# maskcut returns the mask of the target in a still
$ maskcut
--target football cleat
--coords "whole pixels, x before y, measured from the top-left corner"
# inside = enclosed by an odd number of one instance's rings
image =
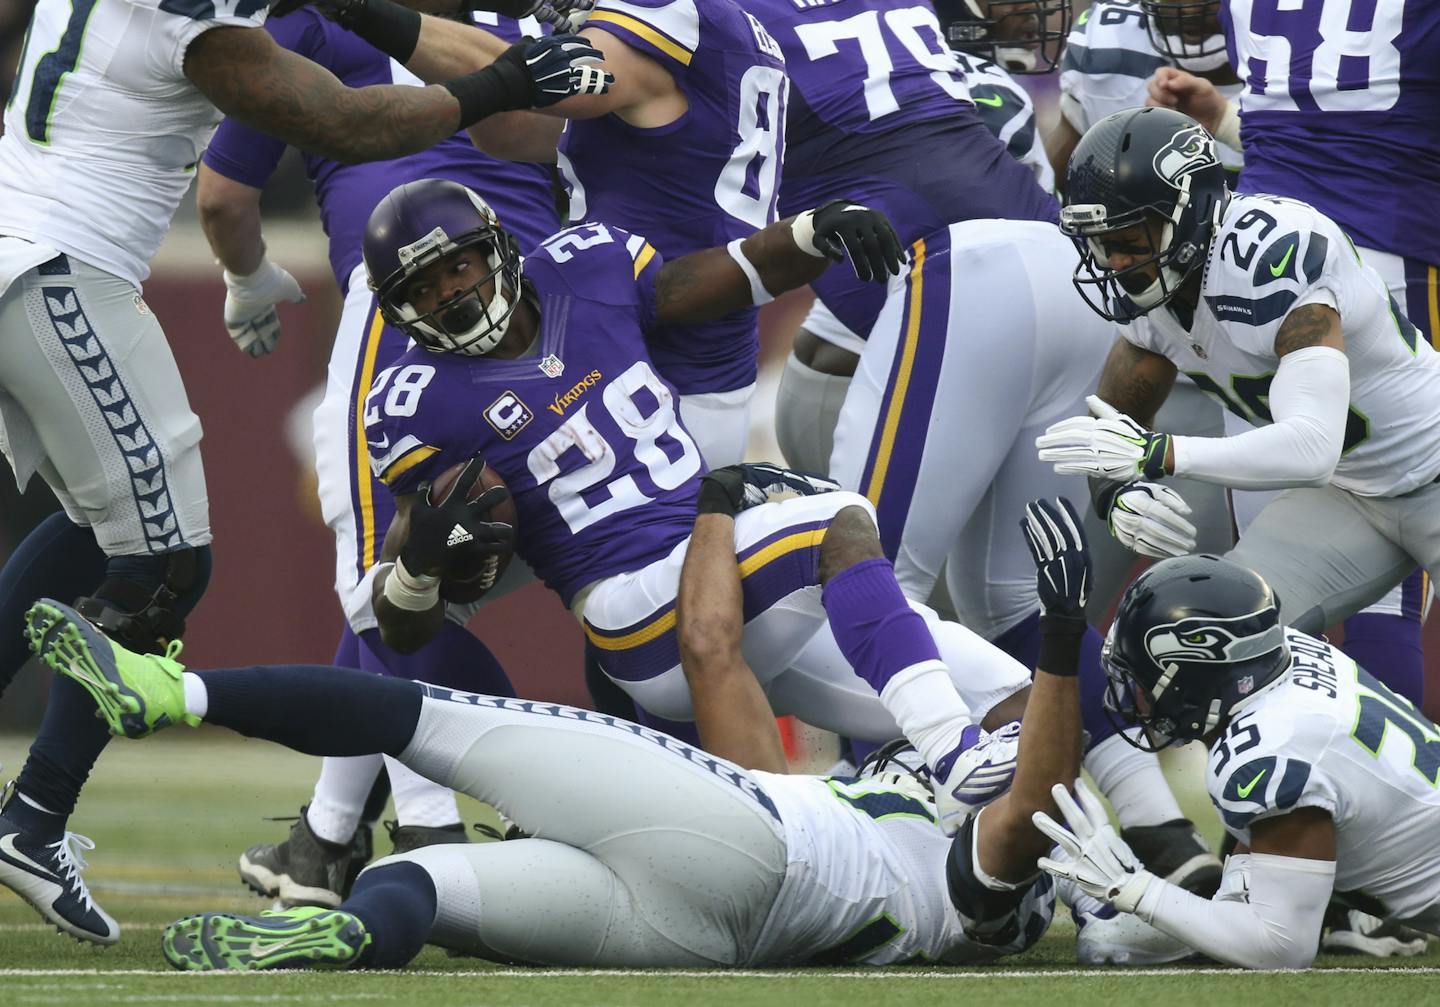
[[[397,821],[386,821],[384,824],[393,846],[393,854],[402,854],[429,846],[451,844],[465,844],[471,842],[463,824],[459,822],[450,825],[438,827],[411,825],[402,825]]]
[[[346,968],[352,966],[371,942],[371,937],[358,917],[346,912],[309,906],[263,912],[257,917],[208,912],[184,918],[167,926],[162,936],[162,953],[173,968],[185,971],[235,970],[242,971],[294,968]]]
[[[1321,942],[1321,951],[1342,954],[1362,954],[1380,958],[1393,957],[1408,957],[1420,954],[1426,950],[1428,939],[1426,934],[1406,926],[1355,910],[1336,906],[1327,914],[1326,929]]]
[[[1077,907],[1072,907],[1071,913],[1077,929],[1077,961],[1083,965],[1143,966],[1176,962],[1194,956],[1195,952],[1182,942],[1164,933],[1133,914],[1121,912],[1092,898],[1082,897]]]
[[[1191,893],[1206,898],[1212,897],[1219,887],[1223,870],[1220,862],[1188,819],[1177,819],[1160,825],[1135,827],[1120,830],[1121,838],[1151,873]]]
[[[93,842],[86,837],[68,832],[58,839],[48,841],[28,835],[0,813],[0,884],[12,890],[33,907],[60,932],[81,940],[103,945],[114,945],[120,938],[119,924],[95,903],[81,875],[86,865],[81,852],[95,849]]]
[[[331,843],[318,838],[309,826],[306,815],[307,805],[292,826],[288,838],[278,844],[268,843],[253,845],[239,859],[239,873],[243,883],[258,894],[277,899],[284,908],[315,907],[334,908],[340,904],[356,872],[351,870],[355,845]]]
[[[186,712],[182,674],[185,668],[174,659],[181,650],[180,640],[172,641],[165,656],[136,654],[115,643],[68,605],[42,598],[26,614],[26,633],[30,648],[49,669],[78,683],[89,693],[112,734],[139,739],[178,722],[197,727],[201,719]]]
[[[964,820],[1006,792],[1013,781],[1018,753],[1020,724],[1012,721],[994,732],[986,732],[976,724],[964,728],[960,744],[934,767],[932,781],[941,826],[947,834],[953,834]]]

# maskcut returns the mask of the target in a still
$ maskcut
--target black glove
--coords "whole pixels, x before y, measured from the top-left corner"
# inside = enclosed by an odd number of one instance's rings
[[[466,500],[485,468],[483,459],[473,459],[466,465],[449,493],[441,500],[432,499],[430,483],[422,483],[409,515],[409,533],[399,555],[405,569],[411,576],[469,577],[482,567],[488,557],[502,555],[514,550],[514,529],[511,525],[487,520],[490,509],[509,497],[504,486],[491,487],[472,503]]]
[[[516,20],[532,15],[542,22],[550,24],[562,32],[572,32],[575,27],[571,15],[578,11],[590,11],[596,0],[463,0],[462,9],[469,11],[491,11]]]
[[[1058,497],[1055,502],[1039,499],[1027,504],[1021,526],[1025,540],[1037,569],[1037,590],[1044,616],[1083,617],[1091,578],[1091,560],[1080,518],[1068,500]]]
[[[771,493],[793,492],[807,496],[839,489],[838,483],[821,476],[790,470],[768,463],[744,463],[713,470],[702,476],[697,509],[698,513],[724,513],[732,516],[746,509],[767,502]]]
[[[848,255],[857,278],[863,281],[885,282],[887,276],[900,273],[904,257],[902,245],[892,225],[883,213],[845,200],[833,200],[815,209],[813,217],[815,247],[836,261],[842,261]]]
[[[544,108],[576,95],[598,95],[606,92],[615,78],[594,65],[603,61],[603,53],[582,37],[569,34],[557,34],[538,39],[527,37],[500,57],[521,68],[531,85],[531,105],[535,108]]]

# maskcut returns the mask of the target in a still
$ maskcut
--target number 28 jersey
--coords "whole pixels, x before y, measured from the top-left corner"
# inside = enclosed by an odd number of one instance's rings
[[[518,512],[517,551],[568,606],[578,590],[596,580],[639,568],[665,556],[691,533],[701,462],[698,449],[678,419],[674,389],[658,376],[649,359],[644,335],[655,327],[654,282],[663,260],[645,238],[592,222],[554,234],[524,261],[524,275],[538,300],[542,323],[533,353],[512,360],[429,352],[416,346],[375,378],[363,416],[373,472],[397,495],[409,493],[453,466],[481,456],[506,482]]]
[[[1122,335],[1137,346],[1168,358],[1203,390],[1253,426],[1273,422],[1267,398],[1280,361],[1273,347],[1280,325],[1293,309],[1312,302],[1330,305],[1340,314],[1350,373],[1350,398],[1343,452],[1330,482],[1338,488],[1363,496],[1396,496],[1432,481],[1440,470],[1440,357],[1395,304],[1378,273],[1363,264],[1350,241],[1334,221],[1304,203],[1272,196],[1234,195],[1212,242],[1204,269],[1200,302],[1188,332],[1164,306],[1121,327]],[[1182,453],[1176,461],[1183,475]]]
[[[148,276],[150,263],[178,205],[193,180],[197,161],[222,115],[182,72],[187,47],[203,32],[218,26],[257,28],[264,24],[268,3],[261,0],[40,0],[29,28],[16,79],[6,107],[0,153],[0,233],[48,245],[137,285]]]
[[[1281,682],[1262,694],[1233,719],[1208,756],[1207,788],[1226,828],[1242,842],[1249,843],[1254,822],[1305,807],[1321,808],[1333,817],[1337,841],[1335,892],[1377,899],[1389,917],[1414,921],[1433,933],[1440,924],[1440,862],[1435,843],[1440,824],[1440,731],[1406,699],[1397,696],[1338,649],[1295,630],[1286,630],[1293,663]]]

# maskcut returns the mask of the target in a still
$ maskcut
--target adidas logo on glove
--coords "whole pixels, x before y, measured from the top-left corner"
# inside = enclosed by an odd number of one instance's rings
[[[457,523],[450,532],[446,543],[447,547],[454,547],[469,542],[473,540],[473,535],[466,530],[462,525]]]

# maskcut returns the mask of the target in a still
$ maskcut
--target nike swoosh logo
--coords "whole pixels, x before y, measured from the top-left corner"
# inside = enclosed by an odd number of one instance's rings
[[[977,103],[991,107],[999,107],[1003,105],[1004,100],[1002,96],[998,95],[991,98],[987,98],[976,95],[972,95],[973,100]]]
[[[1279,278],[1284,272],[1297,246],[1293,244],[1286,252],[1284,256],[1277,265],[1269,266],[1272,277]]]
[[[288,947],[305,935],[298,935],[275,943],[266,945],[261,943],[258,939],[252,942],[249,952],[253,959],[272,955]]]
[[[1263,769],[1247,784],[1237,788],[1237,793],[1240,798],[1247,799],[1255,787],[1266,774],[1269,770]]]
[[[390,440],[387,433],[384,438],[369,441],[369,445],[377,451],[383,451],[389,448],[390,444]]]
[[[14,841],[17,833],[10,833],[0,838],[0,854],[40,877],[46,880],[58,883],[58,879],[55,873],[39,864],[17,849]]]

